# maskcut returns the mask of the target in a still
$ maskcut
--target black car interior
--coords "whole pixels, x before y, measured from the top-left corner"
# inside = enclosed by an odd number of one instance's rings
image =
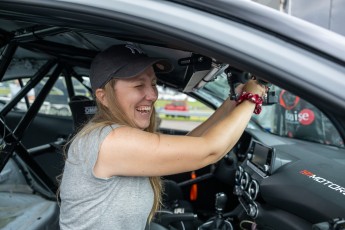
[[[2,135],[4,143],[0,156],[0,168],[2,179],[12,164],[20,174],[21,182],[28,193],[1,196],[0,204],[7,208],[14,206],[20,207],[13,213],[6,212],[6,216],[20,216],[23,209],[42,209],[41,215],[24,217],[36,220],[38,230],[49,224],[58,228],[59,209],[57,204],[58,178],[63,169],[64,159],[64,146],[75,132],[95,113],[95,102],[90,98],[76,95],[72,82],[72,78],[89,88],[83,81],[83,76],[87,76],[91,60],[99,51],[111,45],[125,42],[138,43],[151,56],[162,56],[171,60],[175,67],[173,73],[158,76],[160,85],[173,88],[197,98],[193,91],[201,88],[219,72],[230,71],[232,76],[239,76],[229,85],[233,93],[233,85],[248,78],[245,71],[238,69],[229,69],[229,65],[212,58],[156,40],[150,41],[145,37],[136,37],[131,34],[120,34],[116,37],[109,37],[83,30],[74,30],[67,27],[52,26],[0,19],[0,24],[6,26],[0,32],[0,44],[2,55],[0,66],[0,79],[4,81],[13,79],[30,78],[11,102],[3,103],[0,113],[0,130],[5,130]],[[218,163],[193,172],[165,176],[164,206],[148,229],[206,229],[238,229],[262,223],[270,223],[269,227],[265,225],[261,229],[310,229],[315,224],[333,219],[338,225],[344,216],[344,200],[340,200],[338,204],[327,205],[332,202],[329,197],[337,193],[312,180],[308,181],[308,189],[304,188],[307,172],[323,172],[331,178],[342,180],[342,175],[330,175],[329,168],[334,166],[328,157],[336,156],[336,151],[345,151],[341,149],[272,135],[262,130],[254,129],[245,131],[233,149]],[[67,117],[40,114],[39,110],[51,89],[61,75],[65,80],[69,103],[72,115]],[[29,91],[37,86],[46,76],[50,76],[39,91],[31,105],[26,97]],[[186,134],[187,131],[161,129],[160,132],[177,135]],[[265,101],[267,105],[275,104],[277,100],[274,90]],[[28,106],[25,112],[16,110],[16,106],[23,99]],[[31,65],[29,69],[13,67],[27,59]],[[26,220],[18,219],[13,229],[23,224]],[[197,185],[197,199],[191,199],[195,186]],[[329,156],[321,156],[314,153],[326,150]],[[325,190],[323,195],[317,192],[320,187]],[[284,185],[284,180],[296,183]],[[312,156],[312,161],[305,156]],[[23,202],[16,203],[17,199]]]

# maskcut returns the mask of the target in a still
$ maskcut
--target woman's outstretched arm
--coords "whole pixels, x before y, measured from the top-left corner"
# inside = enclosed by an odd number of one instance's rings
[[[195,170],[216,162],[220,159],[231,149],[241,136],[249,121],[255,108],[255,104],[247,100],[233,108],[230,113],[225,113],[223,118],[211,125],[198,136],[183,136],[165,135],[149,133],[135,128],[125,127],[118,128],[111,132],[102,143],[94,170],[95,174],[100,177],[108,177],[116,175],[121,176],[161,176]],[[264,95],[265,89],[253,81],[249,81],[246,85],[246,91]]]

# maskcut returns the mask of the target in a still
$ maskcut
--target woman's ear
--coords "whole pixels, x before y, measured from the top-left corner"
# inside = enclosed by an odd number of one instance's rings
[[[96,90],[95,95],[98,100],[106,107],[108,107],[108,103],[104,89],[100,89],[100,88]]]

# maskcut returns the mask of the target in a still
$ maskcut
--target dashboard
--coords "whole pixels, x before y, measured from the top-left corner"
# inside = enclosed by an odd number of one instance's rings
[[[345,157],[345,150],[310,142],[281,137],[255,130],[246,130],[232,151],[242,160],[236,167],[234,193],[247,218],[253,219],[258,223],[271,223],[273,228],[280,229],[310,229],[313,224],[339,217],[345,217],[345,179],[342,175]]]

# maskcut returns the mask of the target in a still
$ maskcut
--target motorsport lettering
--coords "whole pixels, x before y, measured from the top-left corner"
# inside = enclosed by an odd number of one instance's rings
[[[306,176],[323,185],[326,186],[335,191],[337,191],[344,195],[345,195],[345,188],[338,185],[324,178],[316,176],[315,174],[307,170],[304,170],[300,171],[301,174]]]

